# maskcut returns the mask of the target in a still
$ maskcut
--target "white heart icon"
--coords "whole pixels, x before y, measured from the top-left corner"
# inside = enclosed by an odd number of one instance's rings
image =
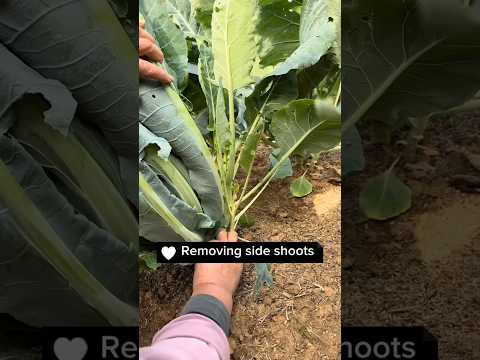
[[[168,247],[164,246],[163,248],[162,246],[161,252],[165,259],[168,260],[172,259],[176,252],[176,251],[175,247],[172,246]]]
[[[84,359],[85,355],[87,354],[88,348],[87,344],[84,339],[78,337],[71,340],[69,340],[66,338],[59,338],[55,341],[54,346],[54,352],[59,360],[80,360]]]

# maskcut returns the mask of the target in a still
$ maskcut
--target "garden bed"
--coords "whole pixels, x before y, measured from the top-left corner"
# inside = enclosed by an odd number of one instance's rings
[[[382,171],[399,154],[396,148],[366,145],[367,170],[344,184],[343,213],[343,242],[342,305],[342,319],[346,325],[379,326],[425,326],[439,339],[441,359],[456,360],[478,358],[479,352],[478,325],[480,321],[478,306],[479,283],[480,195],[475,190],[451,180],[456,176],[463,175],[478,177],[480,173],[465,157],[465,153],[480,154],[480,112],[433,120],[417,150],[414,160],[399,170],[399,175],[412,189],[413,208],[404,214],[392,220],[380,222],[370,221],[366,223],[359,213],[357,205],[358,194],[366,179]]]

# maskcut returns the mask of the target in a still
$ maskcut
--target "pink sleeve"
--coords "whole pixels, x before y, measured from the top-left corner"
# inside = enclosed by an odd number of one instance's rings
[[[196,314],[187,314],[172,321],[163,328],[155,335],[151,346],[140,349],[140,360],[194,360],[198,359],[207,360],[229,360],[230,356],[229,346],[227,338],[221,328],[212,320],[202,315]]]

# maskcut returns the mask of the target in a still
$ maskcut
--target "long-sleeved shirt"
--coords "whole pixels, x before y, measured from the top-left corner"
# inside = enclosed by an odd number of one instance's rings
[[[154,337],[151,346],[140,349],[140,360],[230,360],[230,350],[227,338],[229,332],[230,322],[230,316],[222,303],[210,296],[206,295],[199,295],[191,299],[183,311],[183,315],[169,323],[158,332]]]

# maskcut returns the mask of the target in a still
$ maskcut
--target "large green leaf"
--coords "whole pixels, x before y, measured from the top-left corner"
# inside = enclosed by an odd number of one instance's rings
[[[206,143],[198,127],[179,97],[172,88],[159,87],[143,82],[140,86],[140,101],[139,120],[147,129],[157,136],[165,139],[170,143],[174,155],[181,159],[188,171],[191,185],[197,194],[204,210],[214,221],[219,222],[223,221],[223,199],[219,175],[214,160]]]
[[[77,102],[82,119],[96,124],[102,131],[118,154],[128,158],[135,154],[138,146],[137,92],[138,86],[138,54],[107,1],[89,0],[79,1],[61,0],[52,2],[40,1],[24,1],[4,0],[0,13],[0,41],[26,64],[46,78],[58,80],[68,88]],[[55,29],[54,36],[51,29]]]
[[[255,23],[257,7],[257,0],[251,0],[238,1],[232,0],[216,0],[214,6],[214,11],[212,19],[212,46],[214,58],[214,71],[216,80],[220,82],[231,92],[252,83],[251,72],[256,54],[256,49],[254,36],[255,30]]]
[[[477,92],[480,81],[480,39],[478,35],[479,26],[473,26],[471,31],[455,36],[441,35],[436,31],[429,31],[417,7],[418,1],[393,0],[386,6],[384,1],[377,0],[354,1],[352,6],[346,6],[342,14],[344,24],[342,57],[343,85],[342,113],[345,132],[364,117],[372,117],[393,122],[409,117],[423,117],[437,111],[461,104]]]
[[[277,75],[287,74],[291,69],[302,69],[307,68],[317,63],[328,51],[331,48],[335,45],[336,37],[336,24],[334,20],[338,21],[338,11],[335,6],[339,6],[338,1],[332,0],[305,0],[303,4],[300,24],[299,43],[298,47],[285,61],[277,66],[272,74]]]
[[[21,141],[27,143],[41,153],[57,168],[69,177],[81,190],[88,201],[95,209],[98,216],[106,226],[105,230],[110,232],[119,239],[123,241],[134,249],[138,249],[138,225],[127,203],[98,164],[93,159],[87,151],[72,134],[65,136],[45,124],[42,114],[45,105],[35,97],[16,104],[15,108],[16,122],[11,132]]]
[[[0,312],[9,314],[26,323],[36,326],[94,326],[109,324],[133,326],[137,321],[137,311],[127,303],[135,304],[137,300],[136,279],[137,261],[135,251],[76,212],[66,199],[60,195],[42,170],[16,140],[2,136],[0,143],[0,218],[2,251],[0,255],[0,282],[3,298],[9,301],[0,301]]]
[[[290,154],[298,154],[304,157],[309,155],[332,149],[340,142],[340,113],[334,106],[326,102],[316,102],[312,100],[296,100],[274,114],[270,129],[281,151],[282,156]]]
[[[154,35],[158,43],[164,54],[165,58],[170,70],[173,74],[179,88],[182,89],[186,87],[188,79],[188,47],[183,32],[174,24],[169,15],[164,4],[160,1],[154,0],[141,0],[140,5],[142,13],[147,24],[147,30]]]
[[[260,59],[260,65],[264,67],[269,66],[273,66],[283,62],[296,50],[299,45],[300,17],[301,6],[295,1],[281,0],[283,1],[275,1],[267,3],[263,2],[260,3],[259,21],[256,27],[256,34],[258,45],[258,55]]]
[[[13,124],[14,120],[12,105],[26,94],[41,94],[50,106],[44,113],[46,122],[60,131],[65,134],[67,133],[76,110],[77,105],[76,102],[63,84],[55,80],[46,79],[25,64],[5,47],[0,42],[0,62],[2,66],[0,69],[0,77],[2,84],[2,95],[0,98],[0,134],[2,134]]]

